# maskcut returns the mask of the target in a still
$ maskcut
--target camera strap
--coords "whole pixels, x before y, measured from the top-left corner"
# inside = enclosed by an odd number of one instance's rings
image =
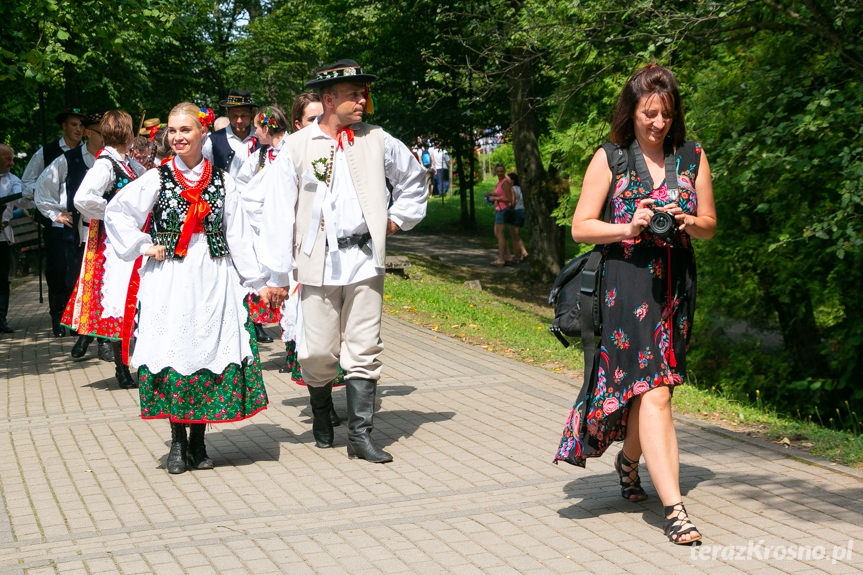
[[[667,194],[671,202],[676,202],[679,196],[677,174],[677,162],[672,145],[666,144],[664,148],[664,152],[666,183]],[[634,138],[629,147],[630,152],[634,160],[637,176],[648,192],[654,189],[653,181],[637,140]]]

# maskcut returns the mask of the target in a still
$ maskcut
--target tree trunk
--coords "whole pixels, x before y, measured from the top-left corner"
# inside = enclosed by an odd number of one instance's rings
[[[530,251],[533,270],[545,281],[553,279],[561,269],[564,257],[561,230],[551,215],[558,203],[558,188],[563,184],[555,173],[551,173],[543,167],[536,132],[536,117],[532,106],[533,96],[533,70],[527,52],[520,48],[512,48],[508,52],[514,64],[508,78],[513,151],[523,194],[526,212],[526,222],[530,235]]]
[[[472,229],[472,224],[468,210],[468,201],[467,186],[465,170],[466,158],[464,141],[464,137],[458,136],[455,141],[454,156],[455,154],[455,170],[459,185],[459,194],[461,221],[462,229]]]
[[[805,285],[799,284],[791,286],[786,283],[770,280],[770,273],[762,274],[762,284],[765,288],[772,306],[777,313],[785,347],[788,352],[795,369],[795,378],[802,379],[809,377],[819,379],[829,378],[830,374],[821,347],[821,338],[816,323],[810,294]],[[782,285],[781,293],[777,293],[776,285]]]

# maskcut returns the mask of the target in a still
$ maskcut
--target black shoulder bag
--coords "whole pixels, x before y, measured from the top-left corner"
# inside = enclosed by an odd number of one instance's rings
[[[599,286],[603,262],[603,245],[597,245],[593,250],[573,259],[561,270],[552,287],[548,301],[555,309],[555,316],[549,329],[566,348],[571,343],[565,338],[581,336],[585,360],[584,382],[586,387],[592,377],[595,366],[596,337],[601,334]],[[617,176],[625,172],[628,166],[628,158],[627,151],[612,143],[607,143],[601,146],[605,149],[612,178],[603,208],[602,217],[603,221],[609,221],[611,217],[611,203]]]

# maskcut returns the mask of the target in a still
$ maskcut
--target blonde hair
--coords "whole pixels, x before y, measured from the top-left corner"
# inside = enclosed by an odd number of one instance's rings
[[[197,106],[188,101],[184,101],[174,106],[171,110],[168,117],[182,115],[188,115],[198,120],[199,118],[200,107]]]

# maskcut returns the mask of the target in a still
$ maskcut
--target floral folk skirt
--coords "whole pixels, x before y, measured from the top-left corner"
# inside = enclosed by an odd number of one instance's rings
[[[554,461],[564,461],[584,468],[587,457],[599,457],[613,441],[625,439],[630,402],[637,396],[660,386],[672,387],[685,381],[685,361],[695,303],[696,276],[694,259],[689,249],[661,246],[626,247],[616,244],[607,248],[600,290],[603,327],[600,346],[597,352],[595,374],[587,386],[583,386],[567,419]],[[585,369],[590,369],[590,358],[585,358]],[[642,436],[642,442],[651,440]]]
[[[115,340],[120,340],[125,300],[133,264],[119,259],[108,246],[103,221],[91,220],[87,244],[80,274],[61,320],[62,324],[82,334]]]

